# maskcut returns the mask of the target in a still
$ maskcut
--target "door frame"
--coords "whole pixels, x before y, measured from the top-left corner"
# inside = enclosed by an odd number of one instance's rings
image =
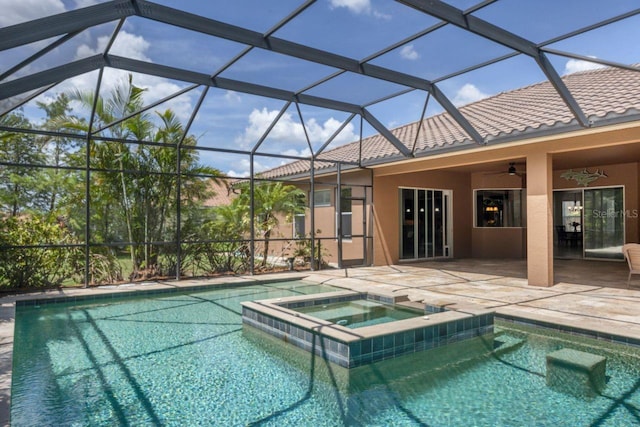
[[[555,219],[556,215],[555,206],[555,194],[565,192],[580,192],[580,202],[582,207],[584,208],[584,197],[585,191],[604,189],[622,189],[622,209],[623,213],[622,230],[623,236],[626,236],[626,193],[624,185],[608,185],[606,186],[582,187],[576,187],[557,189],[553,190],[554,197],[553,210],[553,224],[555,228]],[[607,259],[594,257],[589,257],[586,255],[585,244],[584,246],[586,231],[584,225],[584,218],[585,212],[582,210],[581,219],[581,233],[582,235],[580,244],[581,250],[581,257],[578,259],[589,260],[594,260],[598,261],[605,260],[611,260]],[[554,258],[556,258],[555,251],[556,246],[554,243]],[[627,240],[623,238],[623,244]],[[618,259],[611,259],[614,260],[618,261]]]
[[[453,190],[449,189],[431,188],[418,187],[400,186],[398,189],[398,211],[399,215],[398,220],[398,258],[399,262],[413,262],[423,260],[433,260],[453,258],[454,253],[453,236]],[[414,208],[417,207],[418,200],[417,191],[438,191],[442,193],[444,210],[443,219],[444,225],[442,239],[442,256],[424,257],[402,258],[403,238],[403,205],[402,190],[414,190]],[[419,254],[417,238],[414,244],[415,254]],[[414,235],[419,224],[414,220]]]

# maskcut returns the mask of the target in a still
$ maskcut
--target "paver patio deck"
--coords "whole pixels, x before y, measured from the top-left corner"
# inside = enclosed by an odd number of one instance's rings
[[[425,300],[432,302],[466,304],[471,303],[494,309],[498,315],[551,323],[640,340],[640,279],[632,283],[632,287],[627,289],[627,266],[623,263],[614,262],[556,261],[556,285],[548,288],[527,286],[526,277],[526,261],[496,260],[458,260],[446,262],[426,262],[419,264],[404,264],[392,266],[325,270],[315,272],[285,273],[270,275],[230,277],[176,281],[161,281],[83,289],[77,288],[0,297],[0,425],[8,425],[10,402],[12,354],[15,313],[15,302],[19,300],[135,292],[140,290],[193,288],[199,286],[228,283],[256,283],[266,280],[281,280],[305,278],[311,281],[364,292],[372,288],[392,293],[405,292],[413,302]]]

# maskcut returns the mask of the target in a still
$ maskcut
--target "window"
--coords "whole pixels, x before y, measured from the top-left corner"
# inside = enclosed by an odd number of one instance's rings
[[[319,206],[331,206],[331,190],[318,190],[314,192],[314,206],[318,207]]]
[[[524,209],[523,201],[523,190],[476,190],[476,227],[524,227],[523,211]]]
[[[294,238],[300,237],[304,237],[306,233],[305,230],[305,214],[295,214],[294,217],[293,228],[294,226],[293,233]]]
[[[341,229],[343,238],[351,239],[352,235],[352,188],[343,188],[341,191],[341,197],[340,204],[341,212],[340,216],[341,220]]]

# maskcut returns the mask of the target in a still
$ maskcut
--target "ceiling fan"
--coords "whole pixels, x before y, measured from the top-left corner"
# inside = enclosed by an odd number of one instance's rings
[[[499,175],[516,176],[522,178],[523,186],[526,178],[526,171],[519,171],[517,167],[518,163],[514,162],[509,162],[507,170],[503,170],[492,172],[488,172],[487,175]]]
[[[516,168],[517,163],[513,162],[510,162],[508,168],[505,170],[496,171],[492,172],[488,172],[487,174],[494,175],[503,175],[518,176],[522,177],[527,173],[525,172],[518,171],[517,166]]]
[[[525,172],[518,172],[516,167],[516,163],[514,162],[510,162],[507,170],[507,174],[512,176],[517,175],[517,176],[521,176],[525,175]]]

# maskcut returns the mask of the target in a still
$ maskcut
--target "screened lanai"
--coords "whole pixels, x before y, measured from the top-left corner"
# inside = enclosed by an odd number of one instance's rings
[[[375,249],[374,181],[373,166],[429,158],[470,149],[487,151],[474,166],[450,165],[457,168],[501,170],[506,158],[491,158],[493,148],[532,138],[607,127],[638,121],[639,86],[625,86],[625,104],[620,93],[599,94],[595,101],[575,92],[566,76],[601,69],[637,73],[640,60],[640,10],[636,1],[553,1],[285,0],[272,3],[254,0],[199,2],[121,0],[4,2],[0,22],[0,194],[4,286],[24,287],[36,279],[46,285],[66,283],[94,284],[157,277],[182,277],[287,267],[296,258],[312,269],[323,268],[323,258],[334,260],[336,266],[373,264]],[[495,111],[482,111],[482,101],[542,83],[548,86],[530,106],[553,104],[559,118],[542,123],[525,116],[496,131],[490,127]],[[602,71],[588,84],[605,88],[609,76]],[[556,160],[573,167],[569,154]],[[447,124],[439,127],[421,126],[428,121]],[[44,265],[47,272],[37,271],[33,265]],[[372,156],[370,138],[377,138]]]

